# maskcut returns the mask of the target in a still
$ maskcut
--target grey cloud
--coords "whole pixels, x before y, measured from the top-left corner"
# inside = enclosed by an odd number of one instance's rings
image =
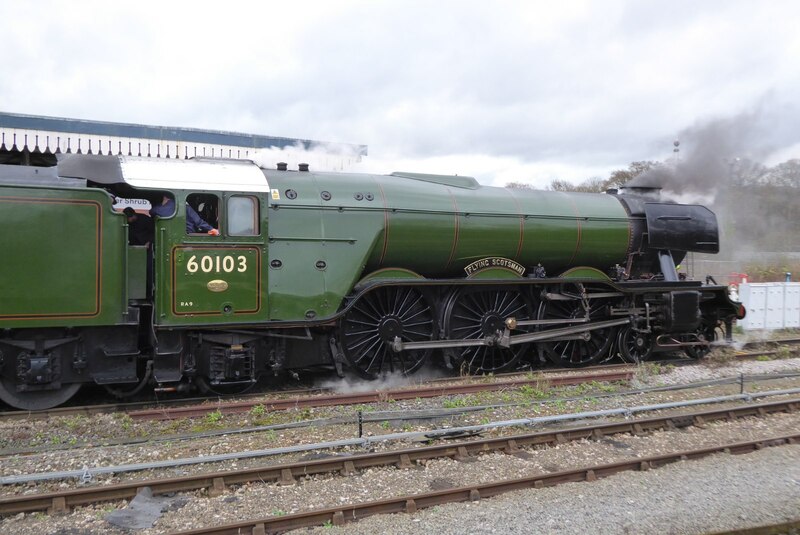
[[[97,2],[85,8],[92,18],[58,3],[49,4],[38,20],[15,27],[17,16],[0,23],[0,30],[24,45],[5,68],[15,75],[0,78],[0,101],[4,111],[230,130],[370,145],[371,150],[421,159],[466,154],[513,158],[524,164],[545,160],[578,166],[619,168],[634,160],[663,159],[670,154],[672,138],[680,137],[688,152],[693,136],[682,129],[718,117],[737,117],[770,94],[774,108],[799,105],[800,76],[788,60],[800,49],[791,20],[798,20],[800,6],[793,2],[772,2],[757,7],[746,1],[569,3],[557,8],[548,3],[422,2],[387,3],[351,2],[296,4],[263,3],[245,8],[236,3],[213,13],[145,2],[115,7]],[[788,144],[793,128],[780,120],[764,132],[773,147]]]

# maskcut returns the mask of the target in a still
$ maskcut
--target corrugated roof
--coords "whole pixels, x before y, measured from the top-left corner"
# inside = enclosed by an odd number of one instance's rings
[[[245,158],[250,150],[273,147],[278,148],[297,147],[308,149],[318,145],[344,148],[348,153],[362,156],[367,154],[367,146],[316,141],[312,140],[189,128],[157,126],[26,115],[0,112],[0,150],[24,150],[56,153],[63,152],[99,153],[157,157],[192,157],[196,156]]]

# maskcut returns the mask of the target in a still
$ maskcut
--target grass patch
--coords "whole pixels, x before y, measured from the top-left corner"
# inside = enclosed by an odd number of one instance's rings
[[[442,404],[443,408],[452,409],[466,407],[470,405],[466,398],[462,397],[457,398],[453,398],[444,400]]]
[[[736,359],[736,352],[728,348],[716,348],[705,357],[705,362],[711,366],[726,366]]]
[[[218,408],[217,410],[206,414],[204,418],[204,422],[208,424],[216,424],[222,421],[224,416]]]
[[[551,396],[551,392],[549,388],[543,388],[545,389],[532,387],[531,389],[523,392],[522,391],[523,395],[532,399],[545,399]]]
[[[254,406],[250,409],[250,415],[257,418],[262,417],[266,414],[266,408],[263,404],[259,404]]]
[[[87,423],[87,416],[80,414],[66,418],[64,423],[67,429],[71,430],[75,430],[80,427]]]
[[[649,362],[640,362],[637,366],[633,377],[640,382],[646,382],[663,373],[662,367],[659,363]]]
[[[793,351],[791,347],[787,345],[783,345],[776,349],[775,357],[778,359],[784,359],[793,358],[797,353]]]

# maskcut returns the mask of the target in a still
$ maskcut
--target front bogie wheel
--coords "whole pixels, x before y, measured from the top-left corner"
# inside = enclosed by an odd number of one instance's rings
[[[652,336],[648,333],[637,331],[630,327],[626,327],[620,330],[618,337],[618,346],[620,355],[624,361],[631,363],[639,363],[648,359],[652,355],[653,343]]]
[[[721,327],[714,325],[710,325],[703,323],[696,333],[697,340],[706,343],[702,345],[685,346],[684,351],[686,355],[693,359],[700,359],[705,357],[711,352],[713,343],[719,340],[724,340],[724,333]]]

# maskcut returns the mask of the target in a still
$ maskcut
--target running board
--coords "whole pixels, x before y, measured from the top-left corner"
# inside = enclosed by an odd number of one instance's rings
[[[630,324],[632,319],[627,318],[597,322],[585,325],[555,329],[545,331],[515,335],[511,335],[507,327],[501,335],[474,339],[452,340],[435,340],[420,342],[403,342],[399,337],[395,337],[390,348],[395,352],[400,352],[406,350],[431,349],[440,349],[460,347],[495,346],[506,348],[518,344],[562,338],[595,330]]]

